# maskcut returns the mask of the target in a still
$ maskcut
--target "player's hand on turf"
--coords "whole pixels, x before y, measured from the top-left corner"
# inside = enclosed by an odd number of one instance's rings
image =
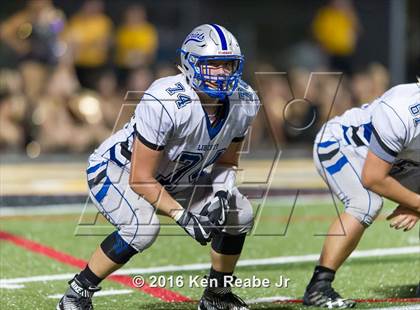
[[[200,214],[193,213],[187,210],[183,210],[179,218],[176,220],[177,224],[181,226],[188,234],[202,245],[206,245],[211,239],[214,233],[219,231],[219,228],[215,224],[211,222],[208,216]]]
[[[409,208],[399,205],[386,219],[390,221],[390,227],[397,229],[395,230],[404,229],[404,231],[408,231],[412,229],[420,218],[420,214]]]

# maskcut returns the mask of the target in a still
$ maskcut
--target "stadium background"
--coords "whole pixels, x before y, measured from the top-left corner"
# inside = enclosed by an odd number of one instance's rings
[[[289,224],[296,220],[295,236],[306,227],[316,234],[322,234],[335,215],[327,189],[316,173],[311,161],[312,140],[322,123],[348,109],[370,101],[393,85],[414,81],[420,70],[420,3],[414,0],[330,1],[219,1],[170,0],[154,1],[81,1],[63,0],[51,1],[3,1],[0,12],[0,161],[1,198],[0,207],[1,230],[44,242],[53,247],[87,258],[96,241],[90,240],[80,251],[76,245],[79,239],[74,234],[78,225],[95,212],[92,206],[87,218],[79,217],[87,198],[84,170],[91,151],[129,118],[136,100],[124,100],[127,90],[144,91],[155,78],[177,73],[178,56],[176,51],[189,31],[198,24],[211,22],[223,25],[237,37],[246,60],[244,78],[259,94],[263,107],[247,140],[239,182],[243,191],[256,201],[256,212],[259,207],[258,200],[266,194],[270,197],[268,212],[257,215],[270,220],[258,235],[285,234]],[[24,256],[17,250],[11,249],[2,242],[0,293],[7,305],[14,305],[14,292],[1,289],[1,280],[26,275],[51,274],[50,270],[39,267],[36,256]],[[254,251],[249,245],[245,258],[314,253],[319,251],[320,239],[312,244],[303,242],[296,248],[296,239],[287,240],[283,251],[271,252],[260,246],[266,243],[257,238]],[[385,241],[376,242],[381,235],[389,233],[383,221],[360,248],[394,247],[418,244],[418,230],[406,236],[394,235]],[[358,294],[362,297],[410,297],[414,274],[404,286],[388,290],[374,290]],[[147,261],[137,263],[139,267],[169,264],[163,260],[153,260],[159,249],[165,253],[165,239]],[[305,103],[293,105],[284,115],[286,104],[295,98],[303,98],[310,76],[312,80]],[[297,201],[296,194],[303,199],[301,208],[291,220],[291,209],[277,208]],[[22,265],[22,272],[16,272],[6,258],[11,252]],[[407,254],[406,260],[397,261],[408,274],[411,270],[410,261],[417,256]],[[40,291],[33,286],[33,291],[16,293],[24,301]],[[193,263],[197,261],[191,251],[178,263]],[[311,264],[296,272],[302,279],[310,274]],[[66,246],[52,233],[62,228]],[[304,130],[297,130],[292,127],[304,127],[316,115],[315,123]],[[305,279],[291,293],[298,297]],[[382,261],[385,270],[394,262]],[[386,279],[371,286],[387,285]],[[371,266],[367,260],[359,272]],[[206,256],[197,255],[199,261],[206,262]],[[351,292],[358,285],[351,285],[346,292]],[[311,72],[332,73],[326,75],[316,74],[311,76]],[[282,225],[276,228],[276,217]],[[250,293],[249,297],[257,298],[258,294]],[[259,270],[243,271],[258,274]],[[420,271],[417,258],[415,267]],[[260,274],[269,273],[266,268]]]

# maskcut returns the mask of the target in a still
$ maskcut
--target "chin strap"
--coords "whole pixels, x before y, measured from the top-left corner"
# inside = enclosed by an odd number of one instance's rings
[[[177,69],[186,76],[186,72],[185,71],[180,65],[176,65]]]

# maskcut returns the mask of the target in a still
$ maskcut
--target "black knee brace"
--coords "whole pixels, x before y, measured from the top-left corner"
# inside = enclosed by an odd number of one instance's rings
[[[117,264],[124,264],[129,261],[131,257],[139,252],[136,250],[124,240],[123,240],[118,231],[114,231],[114,232],[107,236],[103,241],[100,246],[103,251],[111,260]]]
[[[241,253],[245,239],[247,233],[236,235],[231,235],[222,233],[214,236],[211,243],[212,249],[216,252],[220,254],[231,255],[237,255]]]

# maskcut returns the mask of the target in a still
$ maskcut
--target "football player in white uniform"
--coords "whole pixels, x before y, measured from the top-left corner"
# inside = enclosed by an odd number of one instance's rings
[[[361,107],[350,109],[342,115],[334,118],[327,122],[320,131],[315,141],[313,156],[317,170],[334,194],[343,202],[345,209],[340,219],[336,219],[330,228],[323,247],[319,262],[305,291],[304,300],[305,305],[333,308],[350,308],[355,306],[355,302],[341,297],[332,287],[335,273],[356,247],[365,230],[375,220],[381,209],[384,197],[400,204],[388,218],[392,227],[407,231],[414,227],[420,215],[420,84],[401,84],[394,87],[372,102]]]
[[[253,214],[250,202],[234,186],[240,150],[248,129],[259,108],[259,101],[255,93],[241,78],[244,59],[237,41],[233,35],[223,27],[215,24],[205,24],[194,29],[183,42],[180,52],[182,73],[156,80],[144,94],[132,118],[124,127],[101,144],[90,157],[87,175],[91,198],[98,209],[117,230],[105,238],[90,259],[88,265],[69,282],[70,286],[58,304],[56,309],[92,309],[92,295],[99,290],[98,284],[110,274],[125,264],[132,256],[147,249],[156,239],[160,226],[156,212],[169,216],[193,238],[203,245],[211,243],[211,268],[208,282],[212,284],[206,288],[199,304],[199,309],[248,309],[247,305],[237,296],[233,294],[226,280],[231,279],[237,261],[242,250],[246,235],[253,225]]]

